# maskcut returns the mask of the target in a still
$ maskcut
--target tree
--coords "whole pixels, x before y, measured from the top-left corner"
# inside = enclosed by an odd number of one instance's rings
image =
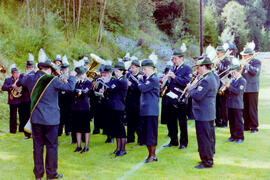
[[[246,10],[248,25],[249,32],[248,36],[249,40],[254,40],[255,44],[258,44],[261,38],[261,30],[263,26],[266,21],[266,11],[263,7],[263,5],[262,0],[247,0],[246,3],[247,6]]]
[[[206,46],[210,44],[214,46],[217,46],[218,44],[218,29],[217,14],[216,8],[212,5],[210,6],[205,6],[203,12],[203,24],[204,40],[204,44],[202,45]]]
[[[232,37],[233,35],[235,38],[235,43],[239,50],[243,49],[244,45],[246,44],[248,32],[249,32],[247,28],[247,22],[246,20],[247,18],[244,6],[235,1],[230,1],[232,2],[227,3],[225,7],[223,9],[222,16],[222,20],[223,18],[225,29],[223,30],[227,29],[227,31],[232,33]]]

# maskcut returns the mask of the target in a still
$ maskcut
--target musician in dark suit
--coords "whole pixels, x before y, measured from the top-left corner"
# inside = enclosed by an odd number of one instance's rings
[[[30,117],[30,103],[31,105],[30,95],[28,89],[25,87],[23,87],[22,92],[20,107],[19,109],[20,121],[19,131],[22,132],[24,132],[25,136],[25,139],[29,139],[31,135],[31,134],[24,131],[24,127],[29,119]],[[35,73],[34,68],[34,64],[33,59],[31,59],[27,61],[26,66],[26,72],[21,74],[20,75],[18,82],[16,83],[17,87],[18,87],[22,86],[24,79],[24,77],[30,74],[34,74]]]
[[[260,77],[261,65],[261,61],[251,57],[255,54],[254,50],[247,48],[241,53],[243,57],[244,60],[252,58],[249,62],[245,64],[244,69],[242,75],[246,80],[247,84],[245,89],[244,98],[244,130],[247,131],[251,130],[251,133],[255,133],[258,132],[258,125],[259,127],[258,120],[258,101],[259,87]]]
[[[44,144],[46,147],[46,165],[45,167],[46,171],[47,179],[55,179],[62,178],[63,175],[57,173],[58,155],[58,128],[60,121],[60,115],[58,103],[58,95],[59,91],[73,91],[75,87],[75,82],[74,71],[69,78],[67,83],[62,82],[59,77],[55,77],[51,76],[53,70],[53,66],[50,60],[47,59],[40,62],[39,61],[38,68],[41,69],[34,74],[30,74],[26,76],[23,85],[28,88],[29,92],[32,92],[31,103],[35,103],[35,106],[30,110],[32,111],[31,116],[33,142],[34,152],[33,150],[34,160],[34,172],[36,179],[41,179],[44,174],[44,164],[43,158]],[[36,96],[37,101],[33,102]]]
[[[164,147],[178,146],[178,128],[177,121],[179,121],[180,131],[180,144],[179,149],[184,149],[187,147],[188,143],[187,121],[186,114],[186,104],[183,102],[179,103],[178,100],[186,86],[192,79],[192,70],[189,66],[184,64],[184,53],[180,50],[174,50],[173,55],[172,62],[173,60],[173,71],[169,72],[168,74],[169,78],[167,82],[168,84],[168,88],[166,94],[167,97],[168,95],[168,107],[167,111],[168,119],[167,125],[169,133],[171,140],[169,144]]]
[[[128,85],[128,89],[126,101],[126,111],[127,131],[127,143],[131,143],[135,142],[135,132],[137,133],[138,139],[138,144],[140,144],[141,136],[140,127],[139,129],[140,115],[140,97],[141,93],[140,93],[136,79],[138,79],[138,75],[140,74],[140,62],[137,60],[133,60],[130,67],[128,74],[127,72]],[[132,77],[132,76],[136,78],[135,81]]]
[[[229,80],[226,84],[227,90],[228,88],[227,102],[229,121],[230,133],[231,135],[227,142],[231,142],[235,141],[236,144],[242,143],[244,140],[244,136],[243,115],[243,107],[244,109],[243,100],[243,96],[246,85],[246,81],[241,75],[241,69],[240,64],[235,71],[232,72],[233,79],[230,83]]]
[[[76,67],[75,70],[77,73],[77,81],[76,83],[74,92],[72,94],[72,102],[71,106],[72,114],[71,112],[72,120],[72,126],[73,130],[76,134],[77,143],[77,147],[74,152],[78,152],[81,151],[81,153],[85,153],[89,150],[88,143],[89,145],[90,121],[90,111],[89,96],[91,87],[91,83],[87,78],[85,72],[86,74],[86,68],[83,66],[79,66],[81,67]],[[81,148],[82,134],[85,138],[85,146],[83,150],[82,147]]]
[[[157,144],[158,132],[158,127],[159,105],[159,97],[160,93],[159,80],[156,74],[155,73],[155,66],[152,60],[148,59],[142,61],[141,65],[144,76],[140,75],[139,76],[139,89],[141,93],[140,102],[140,112],[142,127],[142,143],[146,145],[148,149],[148,153],[149,153],[147,158],[144,163],[147,163],[158,160],[155,153],[156,148]]]
[[[108,96],[107,89],[110,86],[107,84],[115,78],[112,75],[113,70],[111,65],[104,65],[102,69],[101,70],[101,78],[97,81],[99,81],[98,85],[99,85],[97,90],[96,90],[95,94],[101,98],[100,101],[101,101],[98,107],[97,106],[98,112],[97,110],[98,116],[98,120],[99,118],[101,126],[103,129],[103,134],[106,134],[107,136],[107,140],[106,138],[105,143],[113,143],[114,141],[112,135],[111,117],[110,108],[110,104],[109,102],[110,100]],[[108,113],[103,113],[106,112]]]
[[[208,168],[212,167],[214,163],[213,160],[213,156],[215,152],[215,138],[214,121],[216,117],[216,96],[218,89],[219,85],[211,70],[212,62],[207,56],[202,59],[197,61],[197,70],[200,76],[192,86],[189,83],[188,88],[189,88],[188,92],[193,99],[192,104],[192,108],[195,118],[196,132],[198,145],[198,149],[201,159],[201,163],[194,167],[199,169],[204,168]]]
[[[110,127],[112,137],[117,139],[116,140],[117,146],[115,151],[112,153],[118,156],[122,156],[126,154],[125,143],[126,145],[126,133],[124,125],[124,117],[125,105],[128,88],[128,83],[127,79],[124,74],[125,72],[125,64],[122,62],[117,62],[114,67],[114,72],[115,78],[111,79],[107,84],[108,85],[107,94],[109,100],[108,101],[109,114],[111,115],[109,125],[110,123],[111,129]]]
[[[67,91],[60,91],[59,94],[59,99],[60,117],[60,121],[58,133],[58,136],[61,136],[63,132],[63,128],[65,128],[65,133],[67,136],[70,135],[71,129],[71,109],[72,97],[72,93]],[[68,82],[67,81],[69,77],[69,66],[70,66],[67,60],[63,58],[63,60],[62,64],[60,68],[60,76],[61,81],[66,82]],[[76,142],[75,138],[74,136],[73,140],[74,144]]]
[[[219,92],[217,95],[217,97],[216,104],[217,102],[216,109],[217,115],[216,122],[216,126],[219,127],[223,127],[223,128],[227,127],[228,121],[228,109],[226,105],[226,93],[222,92],[223,93]],[[225,71],[229,69],[231,65],[230,59],[229,61],[226,57],[216,64],[216,72],[219,77],[220,78],[224,77],[227,73]],[[218,46],[216,49],[218,58],[223,58],[225,54],[225,48],[224,50],[223,46]]]
[[[19,108],[20,108],[21,99],[19,96],[18,98],[13,96],[11,93],[11,92],[13,89],[17,89],[19,87],[17,87],[15,82],[19,79],[19,72],[15,65],[12,67],[11,68],[11,77],[5,79],[5,80],[2,87],[2,91],[7,91],[8,93],[8,102],[10,109],[10,123],[9,125],[10,133],[15,134],[17,131],[17,113]],[[20,119],[22,118],[20,117],[19,117]],[[20,123],[21,125],[21,122]]]
[[[168,120],[168,110],[167,112],[168,104],[168,97],[161,92],[162,100],[161,105],[162,103],[161,110],[161,124],[167,124]],[[164,70],[163,75],[163,77],[167,75],[170,71],[173,68],[169,65],[167,65]],[[165,89],[161,89],[161,91],[163,90]],[[163,84],[162,80],[161,81]],[[166,88],[165,86],[164,88]],[[168,135],[169,137],[169,134]]]

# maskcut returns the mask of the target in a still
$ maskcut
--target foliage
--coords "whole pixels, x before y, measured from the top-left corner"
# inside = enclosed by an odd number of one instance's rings
[[[223,9],[222,16],[225,26],[232,34],[235,38],[235,42],[238,49],[243,49],[244,45],[245,46],[247,39],[248,32],[249,32],[247,28],[247,20],[246,22],[247,17],[245,11],[244,6],[239,4],[238,2],[232,1],[228,3],[227,3],[225,7]]]

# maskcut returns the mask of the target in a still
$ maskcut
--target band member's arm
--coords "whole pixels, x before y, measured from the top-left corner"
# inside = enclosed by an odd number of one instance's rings
[[[16,87],[23,86],[23,81],[25,77],[24,74],[20,74],[19,79],[16,84],[18,86]]]
[[[192,77],[193,73],[191,68],[188,68],[184,75],[180,77],[178,76],[177,75],[174,79],[174,83],[176,83],[180,85],[181,86],[185,87],[192,79]]]
[[[12,84],[9,78],[7,78],[7,80],[6,78],[2,87],[2,91],[11,91],[12,89]]]
[[[238,85],[239,86],[235,86],[232,84],[231,83],[228,89],[229,91],[236,95],[238,95],[241,93],[239,92],[244,92],[246,84],[246,81],[242,80]]]
[[[143,82],[140,78],[139,81],[140,82],[138,87],[141,92],[143,93],[153,90],[154,88],[159,86],[159,84],[158,80],[152,79],[154,78],[149,78],[149,79],[145,81],[147,82]]]
[[[251,66],[251,64],[248,64],[246,68],[245,66],[245,68],[248,72],[250,75],[255,76],[260,72],[261,64],[261,62],[259,61],[254,62]]]
[[[198,101],[199,101],[204,98],[204,97],[208,91],[208,88],[209,84],[206,80],[202,80],[199,85],[195,88],[192,88],[188,90],[188,92],[192,98]]]
[[[109,92],[116,92],[120,90],[121,89],[128,89],[128,85],[126,80],[125,82],[122,78],[121,80],[117,79],[109,86],[110,87],[106,90]]]
[[[67,83],[60,81],[62,80],[58,77],[57,77],[53,80],[54,82],[54,87],[59,91],[70,91],[68,92],[74,91],[76,82],[76,80],[75,76],[69,76],[68,82]]]

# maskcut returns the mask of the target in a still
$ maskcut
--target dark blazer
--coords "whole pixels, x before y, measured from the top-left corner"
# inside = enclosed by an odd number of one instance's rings
[[[257,59],[253,59],[248,63],[249,65],[249,67],[243,71],[242,75],[246,80],[247,84],[246,87],[245,92],[258,92],[259,90],[259,83],[260,79],[259,79],[261,68],[261,61]]]
[[[156,74],[154,74],[147,79],[146,78],[142,79],[139,80],[139,86],[138,86],[141,93],[140,102],[140,116],[159,116],[159,97],[160,93],[159,80]]]
[[[192,108],[195,119],[195,120],[202,121],[208,121],[215,120],[216,116],[216,97],[218,89],[218,84],[216,79],[213,73],[211,72],[204,77],[204,79],[199,82],[196,86],[189,89],[188,92],[192,98]]]
[[[75,77],[71,76],[70,76],[67,83],[62,82],[59,77],[56,77],[51,83],[46,90],[43,95],[32,114],[31,121],[32,123],[44,125],[58,125],[60,122],[60,110],[58,104],[58,92],[61,91],[73,91],[75,87],[75,83],[76,81]],[[22,86],[24,86],[28,88],[29,92],[32,92],[32,90],[38,79],[45,73],[41,71],[38,71],[34,74],[30,74],[26,76]]]
[[[89,99],[91,87],[91,82],[88,80],[81,82],[77,82],[75,86],[75,90],[72,93],[72,104],[71,106],[73,111],[77,111],[90,110],[90,106]],[[80,96],[78,95],[79,91],[81,91],[81,95]]]
[[[187,66],[189,65],[182,64],[181,66],[176,69],[178,70],[173,70],[176,76],[174,79],[170,78],[167,83],[170,83],[168,84],[168,88],[166,92],[166,93],[170,92],[170,91],[178,95],[179,98],[182,94],[181,91],[184,90],[186,86],[192,79],[192,75],[193,73],[191,67]],[[177,99],[173,99],[169,97],[168,98],[168,103],[175,104],[179,103]],[[172,68],[175,69],[175,68],[176,67]],[[182,90],[180,91],[178,90]]]
[[[231,63],[230,60],[226,59],[223,59],[223,60],[219,62],[216,66],[217,73],[218,75],[225,71],[229,68],[230,68]],[[227,74],[225,73],[224,73],[219,77],[222,77]]]
[[[22,94],[21,101],[24,102],[30,102],[30,94],[28,89],[26,88],[28,87],[24,87],[23,84],[24,78],[25,77],[23,73],[21,74],[20,75],[18,82],[16,83],[18,87],[21,86],[23,86],[23,88],[22,90]],[[26,75],[26,76],[30,74],[35,74],[35,71],[31,71],[31,72]]]
[[[140,97],[141,93],[138,87],[138,83],[137,83],[130,77],[130,73],[127,74],[127,79],[132,83],[131,86],[128,87],[128,89],[126,101],[126,108],[135,109],[139,109],[140,107]],[[137,77],[138,75],[133,76],[138,79]]]
[[[108,103],[107,101],[108,108],[112,110],[123,111],[125,110],[125,104],[128,88],[128,83],[126,77],[122,77],[118,79],[117,78],[113,78],[106,84],[110,87],[107,88],[107,93]]]
[[[15,98],[11,99],[10,97],[12,96],[11,93],[12,89],[12,85],[15,83],[15,79],[12,77],[8,77],[10,78],[6,78],[4,82],[2,87],[2,91],[8,91],[8,104],[20,104],[21,102],[21,97],[19,98]]]
[[[246,80],[242,77],[240,77],[240,78],[236,80],[237,79],[232,80],[232,82],[231,82],[227,92],[227,100],[226,98],[227,103],[227,107],[230,108],[238,109],[242,109],[244,108],[243,101],[243,97],[244,91],[246,87]]]

